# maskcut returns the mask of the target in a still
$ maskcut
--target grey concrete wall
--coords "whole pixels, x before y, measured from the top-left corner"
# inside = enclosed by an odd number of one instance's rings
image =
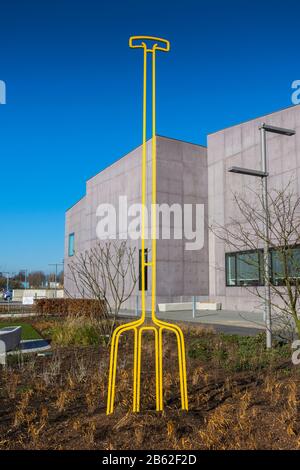
[[[108,203],[118,207],[118,197],[126,195],[128,199],[128,204],[141,203],[141,172],[142,150],[140,146],[86,182],[86,196],[69,210],[66,214],[65,249],[65,268],[67,273],[68,257],[68,239],[69,233],[75,232],[75,246],[76,254],[85,249],[89,249],[97,243],[96,230],[97,219],[96,210],[100,203]],[[176,140],[161,137],[157,137],[157,203],[196,203],[205,204],[205,209],[207,214],[207,163],[206,148]],[[178,301],[181,297],[195,295],[208,295],[208,255],[207,228],[205,224],[205,247],[199,252],[186,252],[184,248],[185,240],[157,240],[157,302]],[[151,198],[151,139],[147,144],[147,205],[150,210]],[[126,303],[127,308],[135,309],[136,297],[140,295],[137,285],[130,301]],[[128,240],[129,245],[136,248],[136,271],[138,275],[138,251],[141,245],[140,241]],[[66,278],[66,288],[74,294],[76,290]],[[151,271],[149,268],[148,279],[148,292],[151,293]],[[145,245],[151,250],[150,239]],[[147,303],[150,308],[150,294]]]
[[[294,129],[298,132],[295,137],[289,137],[268,133],[267,137],[269,176],[268,182],[270,190],[284,188],[291,181],[291,188],[300,195],[300,106],[296,106],[234,126],[208,136],[208,192],[209,224],[230,225],[232,219],[237,219],[237,209],[233,197],[233,193],[244,194],[248,187],[258,191],[258,179],[248,176],[228,173],[228,167],[233,166],[261,169],[260,136],[259,127],[264,122],[271,125]],[[210,298],[222,302],[224,308],[243,310],[261,309],[262,307],[255,297],[244,288],[240,287],[225,287],[225,245],[210,230],[209,235],[209,274]],[[248,191],[249,201],[251,196]]]
[[[75,254],[79,253],[83,251],[87,248],[88,230],[86,223],[86,199],[87,198],[83,197],[68,210],[65,215],[65,227],[64,256],[64,287],[67,294],[74,296],[78,293],[76,287],[72,281],[68,267],[68,264],[72,258],[68,257],[69,234],[73,233],[75,234],[74,247]]]
[[[204,247],[200,250],[188,251],[184,248],[186,240],[159,240],[157,246],[157,259],[158,263],[157,272],[158,280],[157,293],[162,301],[173,301],[176,297],[179,301],[181,296],[185,299],[189,299],[193,295],[197,296],[208,295],[208,262],[207,205],[207,148],[180,141],[159,137],[157,145],[157,204],[167,203],[170,205],[178,203],[183,207],[184,204],[203,204],[205,209]]]

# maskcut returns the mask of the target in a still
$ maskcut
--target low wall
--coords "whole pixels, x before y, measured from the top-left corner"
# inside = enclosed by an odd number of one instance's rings
[[[13,292],[13,301],[22,301],[23,297],[32,297],[37,299],[44,298],[50,298],[48,299],[57,298],[62,298],[64,297],[64,293],[63,289],[58,289],[60,290],[55,291],[55,289],[14,289]]]

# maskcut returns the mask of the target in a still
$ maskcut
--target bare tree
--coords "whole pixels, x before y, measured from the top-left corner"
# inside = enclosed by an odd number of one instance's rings
[[[244,262],[262,272],[262,280],[266,282],[266,274],[262,260],[263,255],[262,250],[265,240],[264,224],[268,221],[269,229],[269,247],[272,254],[272,273],[270,281],[272,314],[280,327],[284,329],[296,327],[299,338],[300,336],[300,321],[298,313],[300,298],[300,197],[291,189],[291,182],[283,190],[272,190],[268,192],[268,212],[266,213],[262,196],[260,191],[248,189],[248,195],[234,194],[234,201],[237,208],[236,217],[229,220],[226,225],[212,224],[210,229],[219,239],[223,240],[229,250],[242,251],[253,250],[253,256],[244,257]],[[261,300],[265,302],[265,291],[257,286],[247,286],[247,281],[240,284]]]
[[[42,271],[34,271],[28,274],[28,280],[30,287],[37,288],[42,287],[45,282],[46,278],[46,276],[44,272]],[[24,273],[23,276],[24,278]]]
[[[102,321],[106,323],[106,330],[110,336],[114,328],[116,319],[122,306],[131,296],[137,282],[135,256],[135,248],[128,247],[126,241],[106,241],[104,242],[99,242],[92,248],[75,256],[68,265],[68,274],[66,275],[73,283],[80,297],[97,299],[101,305],[105,304]]]

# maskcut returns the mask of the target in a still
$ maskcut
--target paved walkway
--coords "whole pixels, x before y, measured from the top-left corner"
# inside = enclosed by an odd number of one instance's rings
[[[197,311],[194,319],[192,311],[162,312],[158,314],[159,317],[175,321],[182,321],[200,324],[204,326],[211,327],[217,331],[229,334],[233,334],[254,336],[264,331],[263,313],[251,312],[242,312],[223,310],[217,311]]]
[[[192,310],[183,310],[185,311],[163,312],[157,313],[157,316],[162,319],[177,321],[182,321],[192,323],[202,324],[203,326],[212,327],[217,331],[223,332],[228,334],[251,335],[255,335],[261,333],[264,329],[263,313],[253,312],[241,312],[225,310],[213,311],[197,311],[194,319]],[[124,311],[123,314],[129,315],[129,312]]]
[[[158,316],[162,318],[166,318],[180,321],[180,320],[199,323],[208,324],[222,325],[252,328],[262,329],[264,328],[263,313],[251,312],[243,312],[224,310],[220,310],[216,311],[197,311],[194,319],[192,311],[159,312]]]

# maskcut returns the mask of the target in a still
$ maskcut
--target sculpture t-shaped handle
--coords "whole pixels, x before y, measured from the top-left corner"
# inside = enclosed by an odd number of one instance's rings
[[[129,40],[129,47],[132,48],[143,48],[145,44],[144,40],[145,41],[154,41],[154,43],[152,49],[148,49],[148,45],[147,48],[147,52],[153,52],[153,47],[156,46],[155,49],[160,51],[167,52],[170,50],[170,42],[167,40],[161,38],[149,36],[131,36]],[[161,45],[160,45],[156,43],[161,43]]]

